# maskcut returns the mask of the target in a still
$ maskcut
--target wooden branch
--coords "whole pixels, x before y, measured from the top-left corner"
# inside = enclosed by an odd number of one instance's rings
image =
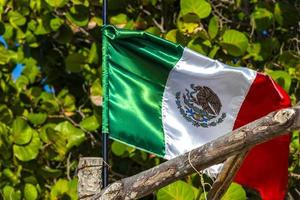
[[[78,193],[79,199],[89,200],[96,194],[100,192],[102,185],[102,178],[101,180],[102,172],[102,165],[103,161],[101,157],[83,157],[79,159],[78,170]]]
[[[290,172],[289,177],[293,178],[297,180],[300,180],[300,174],[292,173],[291,174]]]
[[[103,200],[127,200],[140,198],[149,194],[162,187],[188,175],[194,172],[193,168],[190,163],[199,170],[202,170],[210,166],[221,162],[225,159],[240,152],[247,150],[256,145],[283,134],[288,130],[292,130],[299,129],[300,125],[300,106],[292,108],[284,109],[271,113],[264,117],[225,135],[200,147],[150,169],[130,177],[122,179],[110,185],[104,189],[98,194],[94,196],[94,199]]]
[[[229,157],[225,162],[220,173],[215,181],[212,186],[212,188],[209,192],[207,196],[207,200],[212,200],[221,199],[229,187],[235,176],[242,163],[246,156],[248,152],[249,151],[243,151],[242,153]]]

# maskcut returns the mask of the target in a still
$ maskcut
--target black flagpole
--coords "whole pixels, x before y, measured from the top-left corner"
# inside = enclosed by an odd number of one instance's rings
[[[108,137],[108,133],[106,133],[102,132],[102,148],[103,166],[103,175],[102,173],[103,188],[105,188],[108,184],[108,148],[109,142]],[[108,24],[107,21],[107,9],[108,7],[107,0],[103,0],[102,10],[103,24],[104,26]]]

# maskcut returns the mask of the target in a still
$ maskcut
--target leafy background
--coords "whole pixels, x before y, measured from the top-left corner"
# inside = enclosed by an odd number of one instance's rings
[[[0,0],[0,77],[0,190],[2,199],[24,199],[28,200],[41,199],[77,199],[76,188],[76,169],[79,156],[100,156],[101,140],[100,134],[102,94],[101,84],[101,28],[102,24],[101,13],[101,0]],[[109,0],[109,22],[120,28],[143,30],[188,47],[198,52],[233,66],[243,66],[268,73],[289,93],[294,104],[300,99],[300,78],[299,1],[255,0],[127,0]],[[162,159],[116,142],[111,142],[110,157],[110,182],[129,176],[163,162]],[[208,191],[212,182],[211,178],[206,176],[200,179],[199,175],[195,174],[168,186],[144,199],[169,199],[203,199],[205,196],[202,188]],[[290,148],[289,182],[287,199],[300,199],[300,159],[299,132],[293,132]],[[232,184],[224,199],[259,199],[259,195],[255,192],[236,184]]]

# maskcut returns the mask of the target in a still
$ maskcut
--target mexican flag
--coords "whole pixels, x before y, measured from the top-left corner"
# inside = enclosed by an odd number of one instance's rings
[[[117,29],[112,26],[108,26],[103,29],[103,74],[102,78],[104,90],[103,115],[103,132],[108,133],[111,138],[167,159],[171,159],[190,150],[200,146],[277,109],[290,106],[289,96],[270,77],[247,68],[237,67],[232,67],[197,53],[189,49],[144,32]],[[235,178],[236,182],[258,190],[263,199],[278,200],[284,198],[287,184],[288,172],[289,135],[285,135],[257,146],[251,150]]]

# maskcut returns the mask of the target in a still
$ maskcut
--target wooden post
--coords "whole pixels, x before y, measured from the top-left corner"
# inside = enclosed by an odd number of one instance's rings
[[[79,159],[78,170],[78,175],[77,173],[78,179],[78,193],[79,199],[84,200],[90,200],[95,194],[99,193],[102,187],[102,167],[103,159],[100,157],[83,157]]]

